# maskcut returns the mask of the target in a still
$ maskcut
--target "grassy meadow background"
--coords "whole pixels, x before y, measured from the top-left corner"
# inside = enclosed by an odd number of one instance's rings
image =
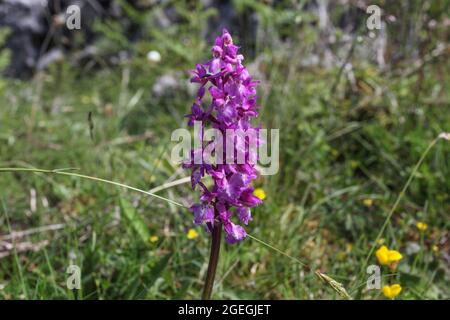
[[[261,82],[257,93],[262,127],[280,129],[280,169],[277,175],[260,177],[254,186],[265,189],[265,203],[254,210],[247,232],[341,282],[353,298],[384,299],[381,290],[366,290],[365,260],[371,248],[383,244],[402,253],[403,258],[394,272],[382,266],[382,284],[400,283],[403,289],[397,299],[450,299],[450,142],[440,139],[427,155],[398,206],[379,242],[374,242],[388,214],[424,150],[442,132],[450,132],[450,82],[448,1],[411,1],[407,11],[399,2],[375,1],[396,20],[387,23],[386,65],[383,69],[366,50],[372,40],[365,25],[367,15],[362,11],[348,42],[338,29],[335,43],[325,43],[316,15],[302,7],[302,1],[241,1],[237,8],[258,16],[255,38],[228,26],[236,42],[241,44],[250,73]],[[97,60],[81,64],[73,63],[72,52],[29,79],[0,78],[0,167],[77,168],[74,172],[104,178],[148,190],[188,175],[170,160],[172,131],[184,126],[194,95],[187,71],[209,58],[211,42],[203,35],[209,19],[217,19],[217,12],[194,2],[163,1],[162,8],[172,5],[181,17],[177,23],[163,29],[151,27],[158,10],[142,11],[123,5],[128,17],[148,27],[138,42],[128,40],[117,21],[96,21],[100,54]],[[0,177],[0,299],[199,299],[209,256],[209,235],[192,223],[193,217],[188,211],[151,197],[106,184],[70,177],[45,174],[1,172]],[[338,299],[337,293],[296,262],[249,238],[237,245],[223,245],[213,295],[215,299]],[[158,192],[157,194],[190,205],[197,197],[187,182]],[[82,268],[82,290],[76,292],[66,289],[67,267],[73,263]],[[337,25],[350,3],[329,10],[330,21]],[[111,65],[106,58],[110,55],[120,56],[121,50],[132,54]],[[14,52],[2,50],[0,62],[3,69]],[[147,54],[151,49],[162,54],[159,62],[148,61]],[[429,227],[421,233],[415,223],[424,221]],[[325,66],[326,55],[332,53],[334,63]],[[368,264],[378,264],[373,253]],[[346,60],[352,68],[341,68]]]

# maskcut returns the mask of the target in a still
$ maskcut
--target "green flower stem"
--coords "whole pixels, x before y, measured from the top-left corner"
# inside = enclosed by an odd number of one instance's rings
[[[205,281],[202,297],[202,300],[210,300],[214,284],[214,280],[218,263],[219,255],[220,251],[221,237],[222,228],[221,224],[216,221],[215,225],[214,225],[212,233],[211,248],[208,268]]]

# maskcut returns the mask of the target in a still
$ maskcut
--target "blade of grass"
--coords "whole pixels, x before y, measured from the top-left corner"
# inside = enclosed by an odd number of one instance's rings
[[[51,174],[69,176],[96,181],[102,182],[124,188],[145,194],[173,204],[177,206],[187,208],[186,206],[173,200],[166,198],[144,190],[133,187],[128,185],[113,181],[92,176],[74,173],[72,172],[67,172],[60,169],[49,170],[45,169],[29,168],[0,168],[0,172],[29,172]]]
[[[22,266],[21,266],[14,242],[14,239],[12,243],[13,245],[13,249],[14,260],[16,264],[17,270],[18,268],[19,278],[25,298],[26,299],[28,299],[29,295],[28,294],[28,289],[25,282],[23,274]],[[9,234],[12,234],[12,231],[8,214],[4,201],[2,196],[0,200],[2,204],[3,211],[5,216]]]

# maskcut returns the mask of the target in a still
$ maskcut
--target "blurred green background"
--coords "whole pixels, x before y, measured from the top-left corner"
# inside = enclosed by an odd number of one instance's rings
[[[255,184],[268,194],[264,203],[253,212],[254,219],[246,229],[250,234],[328,274],[343,284],[354,298],[385,299],[381,290],[367,290],[364,261],[371,248],[384,244],[404,255],[395,271],[382,266],[382,285],[398,283],[404,288],[397,299],[450,299],[450,142],[440,139],[426,157],[377,244],[375,239],[414,167],[429,144],[442,132],[450,132],[449,1],[244,1],[112,1],[114,8],[98,0],[99,13],[84,6],[81,12],[82,30],[67,30],[59,18],[68,3],[48,4],[40,33],[24,33],[39,55],[24,56],[30,52],[22,32],[9,23],[15,12],[10,8],[0,16],[0,68],[4,71],[0,81],[0,167],[79,168],[75,172],[105,178],[148,190],[188,175],[170,160],[172,130],[186,126],[186,118],[196,90],[189,82],[189,69],[210,58],[210,47],[223,26],[229,29],[244,54],[245,63],[253,77],[261,81],[258,91],[261,124],[266,128],[280,128],[280,169],[277,175],[261,177]],[[1,172],[0,177],[0,299],[199,299],[209,256],[209,237],[202,228],[194,227],[190,212],[154,198],[79,178],[42,174]],[[238,245],[223,245],[213,297],[217,299],[334,299],[340,296],[300,265],[249,237]],[[160,195],[189,205],[198,197],[187,183],[159,191]],[[81,267],[82,289],[75,292],[66,288],[67,268],[71,263]],[[366,7],[374,3],[382,9],[381,30],[368,30]],[[427,223],[427,230],[419,231],[416,222]],[[374,254],[368,264],[378,264]]]

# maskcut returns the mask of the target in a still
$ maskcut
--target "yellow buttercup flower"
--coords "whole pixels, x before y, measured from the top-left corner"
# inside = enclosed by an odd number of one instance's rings
[[[255,196],[261,200],[264,200],[266,198],[266,194],[264,190],[261,188],[256,188],[253,193]]]
[[[386,246],[382,246],[377,250],[375,254],[378,260],[378,261],[381,265],[385,265],[389,264],[389,259],[388,254],[389,250]]]
[[[382,290],[385,297],[392,299],[399,295],[402,290],[402,287],[399,285],[401,284],[394,284],[390,286],[388,285],[384,286]]]
[[[401,253],[395,250],[391,250],[390,249],[388,257],[389,256],[390,263],[391,262],[396,262],[401,260],[402,258],[402,257]]]
[[[190,240],[192,240],[198,237],[199,235],[197,231],[193,229],[189,229],[188,233],[187,234],[187,238]]]
[[[368,207],[371,207],[373,204],[373,200],[369,198],[368,199],[364,199],[363,202],[364,205]]]
[[[426,223],[422,222],[418,222],[417,221],[416,226],[419,231],[425,231],[428,227],[428,225]]]
[[[149,241],[150,243],[154,243],[158,241],[159,239],[159,237],[155,235],[153,236],[151,236],[149,237]]]
[[[396,263],[402,259],[402,255],[398,251],[389,249],[385,246],[383,245],[375,253],[379,263],[382,265],[386,265],[395,266]]]

